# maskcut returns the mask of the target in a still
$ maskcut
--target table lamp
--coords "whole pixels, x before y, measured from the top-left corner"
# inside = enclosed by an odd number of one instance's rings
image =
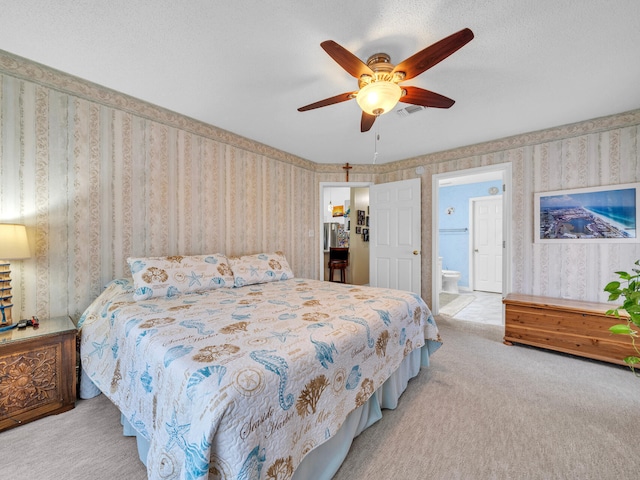
[[[30,253],[25,225],[11,224],[0,224],[0,326],[4,326],[12,324],[12,316],[11,311],[12,303],[11,282],[10,273],[11,273],[9,260],[25,259],[30,257]]]

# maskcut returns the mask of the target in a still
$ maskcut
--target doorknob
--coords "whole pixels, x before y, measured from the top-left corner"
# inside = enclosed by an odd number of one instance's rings
[[[414,250],[413,253],[413,255],[419,255],[420,253],[418,250]]]
[[[475,253],[479,252],[479,249],[474,249],[474,252],[477,252]]]

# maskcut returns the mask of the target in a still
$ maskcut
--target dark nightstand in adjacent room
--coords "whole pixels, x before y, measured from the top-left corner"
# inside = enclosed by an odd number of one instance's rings
[[[68,316],[40,320],[39,329],[29,326],[24,329],[15,328],[0,334],[0,432],[52,414],[57,414],[74,408],[76,396],[76,343],[77,331],[75,326]]]

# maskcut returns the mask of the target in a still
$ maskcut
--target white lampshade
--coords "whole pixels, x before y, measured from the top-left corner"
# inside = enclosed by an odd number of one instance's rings
[[[368,114],[377,116],[388,112],[395,107],[402,95],[402,89],[395,83],[388,81],[376,81],[367,85],[360,89],[356,96],[356,100],[361,109]]]
[[[23,259],[31,257],[30,252],[25,225],[5,224],[0,224],[0,259],[5,260]]]

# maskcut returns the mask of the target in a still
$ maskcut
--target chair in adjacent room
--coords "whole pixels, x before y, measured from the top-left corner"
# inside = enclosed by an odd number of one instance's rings
[[[328,261],[329,273],[329,280],[334,282],[334,271],[339,269],[340,273],[340,283],[346,283],[346,270],[348,266],[349,249],[345,247],[330,247],[329,262]]]

